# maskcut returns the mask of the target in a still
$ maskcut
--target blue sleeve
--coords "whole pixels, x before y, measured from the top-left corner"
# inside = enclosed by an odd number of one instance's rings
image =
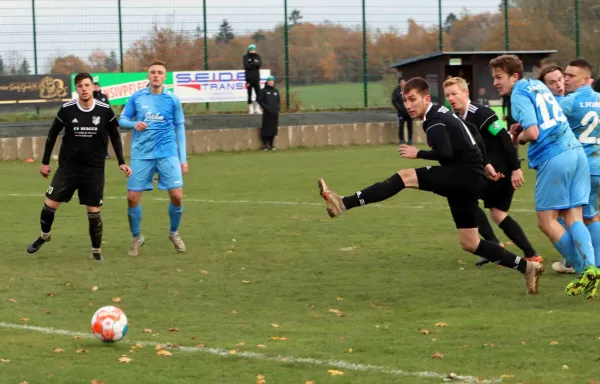
[[[175,113],[174,114],[175,126],[175,130],[176,138],[178,146],[178,151],[180,163],[187,162],[186,144],[185,123],[185,119],[182,105],[178,97],[173,97]]]
[[[526,95],[521,92],[515,92],[511,97],[511,110],[513,118],[521,125],[524,130],[534,125],[538,125],[538,121],[536,111],[534,106],[530,98]]]
[[[136,123],[132,120],[136,115],[136,110],[135,105],[136,95],[134,94],[128,101],[125,106],[119,118],[119,126],[124,129],[133,129]]]

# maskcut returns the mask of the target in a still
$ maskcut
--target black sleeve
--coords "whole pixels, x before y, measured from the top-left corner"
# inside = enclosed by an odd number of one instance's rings
[[[264,87],[259,93],[256,100],[261,108],[262,109],[264,110],[267,109],[265,103],[265,94]]]
[[[262,58],[257,53],[256,58],[259,61],[252,64],[254,65],[254,69],[260,69],[262,65]]]
[[[64,122],[60,117],[62,108],[58,113],[52,124],[47,137],[45,145],[45,148],[42,160],[42,164],[49,165],[52,152],[58,136],[64,127]]]
[[[249,56],[245,55],[243,57],[243,65],[245,70],[249,70],[252,69],[250,65],[248,63],[248,57]]]
[[[478,127],[473,124],[468,122],[461,119],[467,127],[469,131],[473,137],[479,148],[483,158],[483,162],[484,166],[491,163],[487,155],[487,153],[484,140],[479,131]]]
[[[505,156],[506,162],[511,170],[516,170],[521,168],[520,162],[514,145],[513,146],[512,140],[510,135],[506,129],[502,129],[496,136],[499,143]]]
[[[417,154],[417,158],[431,160],[443,160],[451,158],[453,154],[450,138],[447,132],[445,124],[440,121],[438,122],[434,122],[426,128],[427,141],[431,148],[431,151],[420,150]]]
[[[280,93],[281,92],[277,91],[277,112],[278,114],[281,110],[281,102]]]
[[[107,125],[107,128],[114,151],[118,161],[119,166],[125,164],[123,153],[123,148],[119,130],[118,120],[114,114],[115,113],[110,109],[109,116],[109,121]]]
[[[392,103],[397,110],[400,111],[402,110],[403,106],[403,104],[400,93],[396,90],[395,89],[392,95]]]

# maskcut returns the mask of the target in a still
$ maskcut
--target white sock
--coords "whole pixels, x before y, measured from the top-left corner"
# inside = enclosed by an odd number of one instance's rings
[[[101,253],[101,248],[92,248],[92,253]]]
[[[49,233],[47,233],[41,232],[41,236],[44,240],[48,240],[48,238],[49,238],[51,234]]]

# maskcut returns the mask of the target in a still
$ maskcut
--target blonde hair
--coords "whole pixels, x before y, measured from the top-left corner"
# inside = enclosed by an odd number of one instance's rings
[[[468,85],[465,79],[458,77],[452,77],[445,81],[443,85],[444,87],[445,88],[453,85],[457,85],[461,90],[468,90]]]

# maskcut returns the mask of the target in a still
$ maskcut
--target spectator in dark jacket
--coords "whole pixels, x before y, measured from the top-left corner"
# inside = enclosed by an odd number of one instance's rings
[[[400,144],[405,144],[404,124],[406,121],[408,133],[408,145],[412,145],[413,127],[413,121],[406,109],[402,97],[402,88],[406,81],[402,78],[398,78],[398,85],[393,92],[392,97],[392,103],[396,109],[398,118],[399,130],[399,136]]]
[[[253,89],[257,99],[260,92],[260,69],[262,65],[261,57],[256,52],[256,46],[252,43],[248,48],[248,53],[243,58],[247,91],[248,96],[247,103],[249,107],[249,114],[262,114],[256,101],[253,108],[252,99],[252,91]]]
[[[278,133],[278,120],[281,104],[279,91],[275,87],[275,78],[271,75],[267,80],[266,84],[259,94],[258,98],[258,102],[263,111],[262,119],[261,136],[264,151],[274,151],[274,138]]]
[[[94,85],[93,98],[97,100],[110,105],[109,99],[108,98],[102,91],[98,82],[95,82]]]

